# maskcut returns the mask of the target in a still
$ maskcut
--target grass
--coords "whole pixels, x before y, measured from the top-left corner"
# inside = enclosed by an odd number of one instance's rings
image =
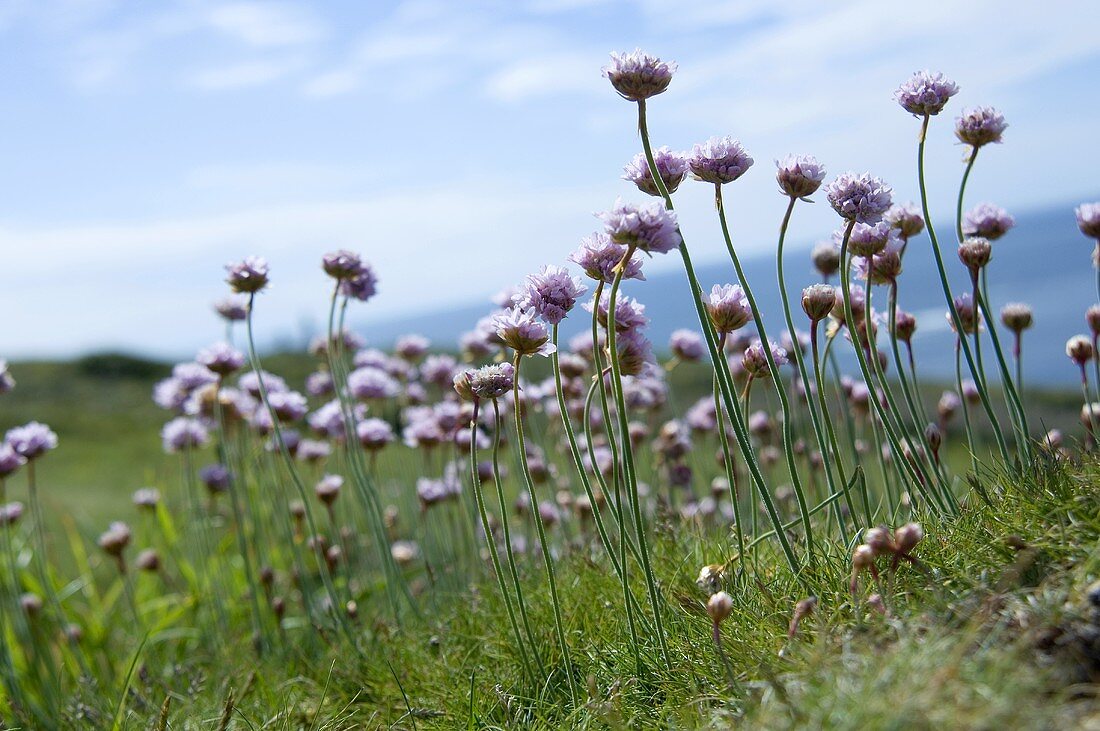
[[[235,728],[363,728],[720,728],[735,723],[761,728],[1071,728],[1100,712],[1095,683],[1100,666],[1086,633],[1097,631],[1097,609],[1089,610],[1085,594],[1100,572],[1100,502],[1094,498],[1100,465],[1091,461],[1081,466],[1050,464],[1021,484],[1000,484],[994,507],[976,503],[955,520],[924,523],[927,536],[916,552],[926,571],[903,565],[885,588],[886,616],[849,596],[847,551],[837,545],[812,581],[819,605],[792,640],[786,636],[794,600],[807,591],[772,555],[761,558],[758,579],[729,585],[736,609],[722,627],[722,638],[733,660],[737,689],[730,690],[712,644],[701,593],[693,582],[699,566],[722,558],[720,540],[665,526],[655,544],[660,581],[670,601],[669,636],[674,668],[661,669],[655,646],[647,649],[647,668],[637,674],[619,601],[619,584],[602,566],[579,554],[559,564],[565,621],[587,702],[567,713],[562,678],[537,688],[525,681],[511,644],[503,609],[489,580],[424,603],[425,619],[402,627],[375,625],[360,657],[343,649],[280,644],[268,659],[257,662],[249,649],[243,606],[233,615],[240,628],[228,646],[185,622],[146,644],[125,701],[124,728],[149,728],[169,696],[172,728],[214,728],[230,697]],[[554,651],[552,620],[536,562],[525,562],[525,580],[538,637],[546,656]],[[97,709],[117,688],[69,687],[68,720],[98,724]],[[118,649],[132,652],[140,636],[128,632]]]
[[[566,633],[584,702],[571,710],[539,559],[531,554],[520,556],[521,576],[539,648],[550,665],[550,678],[536,684],[523,672],[495,582],[473,556],[431,544],[429,536],[448,536],[458,545],[457,508],[446,508],[418,516],[409,485],[426,467],[411,450],[395,450],[380,466],[387,497],[402,510],[398,532],[420,538],[428,561],[406,567],[417,608],[393,620],[379,578],[361,578],[355,647],[331,629],[313,632],[300,612],[290,611],[262,659],[253,654],[246,581],[225,512],[212,523],[214,560],[195,565],[168,536],[191,531],[174,510],[135,524],[138,548],[152,542],[165,547],[165,572],[133,575],[136,619],[111,560],[84,545],[112,518],[134,516],[128,495],[141,484],[156,483],[178,504],[178,459],[161,456],[157,431],[165,416],[148,402],[151,384],[164,368],[81,363],[16,365],[17,390],[5,397],[4,427],[35,418],[53,425],[62,445],[41,461],[54,555],[62,557],[55,577],[66,612],[84,629],[79,651],[91,667],[62,679],[53,708],[60,728],[350,729],[355,728],[724,728],[735,723],[758,728],[1065,728],[1081,726],[1100,712],[1098,701],[1100,609],[1088,604],[1089,587],[1100,577],[1100,463],[1087,455],[1081,463],[1045,461],[1023,479],[1008,480],[994,471],[982,476],[988,504],[972,493],[959,517],[918,516],[927,535],[914,552],[920,563],[883,574],[884,615],[868,604],[867,578],[856,597],[849,593],[850,547],[827,539],[815,569],[796,577],[786,569],[776,546],[764,541],[743,575],[731,567],[723,586],[734,598],[734,612],[721,626],[721,639],[732,664],[733,688],[714,646],[703,593],[694,583],[700,567],[729,559],[731,540],[721,527],[660,513],[654,525],[654,564],[663,597],[672,667],[665,668],[651,639],[637,668],[622,607],[622,590],[588,528],[557,536],[574,546],[556,561]],[[306,359],[273,358],[265,365],[297,382],[310,367]],[[187,592],[188,568],[215,572],[213,594]],[[817,609],[788,637],[794,603],[813,593]],[[676,369],[673,386],[680,400],[692,396],[691,369]],[[291,596],[294,577],[282,576],[273,590]],[[258,477],[252,487],[261,497],[275,487]],[[635,571],[635,595],[642,598],[646,589]],[[1058,417],[1057,399],[1045,407]],[[41,669],[19,668],[29,678]]]

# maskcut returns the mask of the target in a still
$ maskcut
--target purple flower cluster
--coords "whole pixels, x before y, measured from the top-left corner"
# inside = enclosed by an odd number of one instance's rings
[[[622,262],[628,247],[612,242],[607,234],[600,232],[583,239],[580,247],[570,255],[569,260],[579,265],[589,278],[611,284],[615,275],[615,267]],[[632,279],[645,280],[642,271],[642,259],[634,253],[624,266],[623,279]]]
[[[430,341],[426,338],[420,335],[414,334],[410,334],[398,338],[394,347],[395,353],[404,360],[411,363],[416,363],[423,359],[428,352],[431,345]]]
[[[247,317],[248,299],[240,295],[230,295],[219,300],[214,303],[214,308],[218,315],[228,322],[244,321]]]
[[[923,217],[919,208],[913,202],[903,204],[895,204],[888,209],[883,218],[890,226],[898,231],[898,235],[904,240],[917,236],[923,231],[925,224]]]
[[[49,427],[36,421],[32,421],[23,426],[12,428],[6,433],[4,442],[27,461],[33,461],[58,445],[58,437]]]
[[[892,284],[902,272],[901,250],[903,245],[897,234],[896,229],[889,228],[883,221],[873,227],[863,227],[877,229],[874,235],[875,243],[867,245],[867,251],[879,249],[870,257],[865,253],[855,257],[852,268],[855,276],[869,282],[873,285],[885,285]],[[884,243],[878,248],[877,238],[881,231],[885,231]],[[852,246],[853,254],[856,254],[856,247]],[[855,239],[855,231],[853,230],[853,242]],[[857,224],[857,229],[862,227]]]
[[[342,249],[333,252],[327,253],[322,257],[322,269],[329,276],[340,281],[354,278],[361,272],[363,265],[360,255],[354,252]]]
[[[848,239],[848,249],[855,258],[863,258],[880,254],[888,248],[898,249],[901,244],[897,230],[892,228],[884,220],[874,224],[857,223],[852,228],[852,232]],[[844,244],[844,231],[833,231],[833,239],[839,247]]]
[[[246,361],[244,354],[237,350],[227,343],[220,342],[200,351],[196,358],[196,362],[219,376],[225,377],[237,371],[243,367]]]
[[[26,464],[27,459],[21,454],[6,440],[0,443],[0,479],[5,478],[12,474],[22,466]]]
[[[872,224],[879,222],[892,204],[892,190],[882,180],[867,173],[860,174],[849,172],[840,175],[825,188],[826,196],[831,206],[842,218],[859,223]]]
[[[670,350],[679,360],[687,362],[695,362],[702,358],[706,349],[702,336],[693,330],[683,329],[674,330],[670,337]]]
[[[14,379],[8,367],[8,364],[6,360],[0,359],[0,394],[5,394],[13,390],[16,384]]]
[[[377,277],[373,269],[369,264],[362,262],[357,272],[352,276],[340,280],[339,291],[342,296],[362,302],[368,301],[377,294]]]
[[[597,215],[604,222],[605,232],[613,242],[653,254],[667,253],[681,244],[681,238],[675,213],[666,209],[662,202],[656,201],[643,204],[630,204],[618,198],[611,210]]]
[[[555,351],[555,346],[549,342],[550,335],[544,323],[539,320],[534,312],[512,308],[495,316],[493,320],[496,333],[503,343],[514,350],[519,355],[536,355],[548,356]]]
[[[1075,210],[1076,219],[1080,230],[1086,237],[1098,240],[1100,243],[1100,202],[1080,204]]]
[[[184,417],[179,417],[170,421],[163,427],[161,434],[164,450],[169,453],[173,453],[189,449],[201,447],[208,443],[210,437],[208,429],[198,420]]]
[[[515,304],[519,309],[532,311],[549,324],[557,326],[574,306],[578,298],[584,295],[587,289],[578,278],[572,276],[562,267],[547,265],[537,274],[528,275],[522,288],[515,298]]]
[[[359,422],[356,426],[357,437],[361,445],[369,451],[377,452],[396,439],[392,426],[387,422],[381,419],[372,417]]]
[[[615,328],[618,333],[645,327],[649,321],[645,314],[645,306],[633,298],[623,296],[620,294],[617,298],[615,309]],[[596,308],[597,321],[606,329],[609,321],[608,312],[610,297],[609,293],[604,292]],[[587,302],[582,306],[589,312],[593,312],[593,303]]]
[[[776,162],[777,168],[777,182],[782,193],[793,198],[806,198],[816,192],[822,183],[826,174],[826,168],[812,156],[801,156],[790,155]]]
[[[990,203],[980,203],[965,214],[962,226],[964,234],[971,237],[980,237],[993,241],[999,239],[1015,225],[1015,219],[1005,209]]]
[[[756,340],[747,348],[742,358],[742,364],[747,372],[754,378],[770,377],[770,367],[768,361],[768,355],[764,350],[764,346],[761,341]],[[769,342],[768,346],[771,356],[777,367],[788,364],[788,356],[786,350],[774,342]]]
[[[676,191],[683,180],[688,170],[687,160],[683,153],[673,152],[667,146],[663,146],[654,151],[654,161],[666,191],[670,194]],[[652,196],[661,196],[661,193],[652,176],[647,159],[644,153],[638,153],[624,168],[623,179],[634,183],[640,191]]]
[[[227,282],[235,293],[254,294],[265,288],[269,281],[269,266],[266,260],[260,257],[249,256],[242,260],[226,265],[227,277]]]
[[[674,62],[665,62],[638,49],[629,53],[611,53],[611,64],[603,69],[603,74],[611,83],[617,92],[624,98],[631,101],[640,101],[665,92],[677,67]]]
[[[740,142],[730,136],[725,137],[713,137],[701,144],[694,145],[688,157],[688,166],[693,176],[698,180],[719,185],[735,181],[745,173],[753,164],[754,160],[744,149]]]
[[[942,74],[928,71],[918,71],[895,91],[894,98],[905,110],[918,117],[936,115],[942,110],[950,98],[958,92],[958,86]]]
[[[705,297],[704,302],[707,312],[716,331],[724,335],[740,329],[752,321],[752,313],[749,302],[744,290],[740,285],[725,284],[713,286],[710,294]]]
[[[502,397],[514,388],[514,367],[509,363],[502,363],[484,366],[478,369],[466,372],[470,388],[474,395],[478,398],[493,400]]]
[[[955,134],[959,141],[976,149],[990,143],[1001,143],[1003,132],[1008,126],[1002,113],[991,107],[978,107],[973,109],[964,109],[961,115],[956,120]]]
[[[385,399],[394,397],[400,392],[400,384],[386,372],[373,366],[363,366],[351,372],[346,379],[348,393],[353,397],[359,400],[365,400]]]

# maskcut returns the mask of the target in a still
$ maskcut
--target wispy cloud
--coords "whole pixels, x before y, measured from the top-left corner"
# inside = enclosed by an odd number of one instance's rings
[[[286,60],[267,60],[238,63],[210,68],[192,73],[184,80],[188,85],[197,89],[207,91],[229,91],[270,84],[283,78],[301,67],[302,63],[300,59],[291,58]]]
[[[261,47],[282,46],[293,46],[311,43],[322,39],[325,33],[323,24],[309,9],[308,5],[272,2],[235,2],[211,8],[206,15],[207,22],[213,29],[245,44]]]

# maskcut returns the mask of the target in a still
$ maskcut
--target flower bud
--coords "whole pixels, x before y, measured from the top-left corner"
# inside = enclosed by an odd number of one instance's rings
[[[733,599],[726,591],[719,591],[711,596],[707,603],[706,610],[708,614],[716,626],[729,617],[732,612],[733,604]]]
[[[160,560],[159,555],[154,549],[147,549],[139,553],[135,562],[136,567],[140,570],[155,574],[160,568]]]
[[[828,317],[836,301],[836,289],[829,284],[815,284],[803,289],[801,302],[804,311],[814,324]]]
[[[921,526],[916,523],[909,523],[896,529],[895,534],[895,542],[899,553],[903,555],[909,554],[922,539],[924,534]]]
[[[874,555],[881,555],[892,551],[894,546],[887,529],[883,526],[877,526],[866,530],[864,536],[865,544],[872,549]]]
[[[1080,335],[1076,335],[1068,340],[1066,346],[1066,354],[1073,362],[1082,367],[1091,360],[1094,354],[1093,346],[1091,342],[1086,336]]]
[[[974,275],[990,261],[992,248],[989,240],[979,237],[972,237],[964,240],[958,247],[958,256],[963,263]]]

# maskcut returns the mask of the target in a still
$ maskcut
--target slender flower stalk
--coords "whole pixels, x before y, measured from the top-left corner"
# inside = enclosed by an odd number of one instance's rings
[[[838,491],[833,471],[838,473],[841,485],[847,482],[844,471],[844,467],[838,451],[833,459],[829,459],[830,445],[827,441],[822,421],[827,419],[827,411],[823,411],[819,414],[809,389],[809,378],[802,351],[796,342],[795,347],[791,348],[801,382],[806,389],[806,404],[810,414],[813,431],[823,460],[823,464],[830,495]],[[794,340],[797,336],[792,315],[784,272],[784,244],[790,220],[798,197],[792,194],[781,225],[776,255],[777,269],[777,278],[788,332]],[[840,527],[843,535],[848,533],[841,517]],[[752,306],[753,301],[746,286],[746,294]],[[788,400],[784,394],[780,403],[787,404]],[[785,427],[788,413],[784,412]],[[812,326],[816,330],[817,322],[813,321]],[[785,429],[785,433],[789,438],[789,431]],[[766,338],[761,331],[761,339]],[[777,389],[782,393],[782,388]]]
[[[508,504],[505,497],[499,462],[500,440],[502,425],[498,402],[493,398],[494,426],[494,439],[492,455],[492,464],[494,481],[499,507],[502,517],[501,523],[510,575],[517,598],[517,602],[524,630],[529,642],[531,651],[543,677],[546,677],[546,670],[531,627],[521,586],[509,524],[507,517]]]
[[[246,330],[249,360],[252,368],[257,375],[257,384],[262,403],[270,415],[277,449],[284,458],[285,465],[302,503],[307,524],[310,535],[319,535],[307,491],[286,445],[279,418],[271,404],[268,391],[264,381],[264,372],[254,346],[253,318],[255,291],[249,293],[246,321]],[[339,597],[330,573],[320,552],[313,551],[315,558],[331,608],[344,632],[357,648],[355,638],[344,612],[339,610],[340,604]]]
[[[634,245],[628,245],[626,253],[618,268],[610,290],[607,320],[608,351],[612,375],[612,389],[615,400],[619,428],[624,482],[634,520],[637,544],[646,581],[658,640],[666,668],[671,669],[671,660],[667,645],[661,613],[662,602],[657,587],[650,559],[644,521],[640,501],[629,427],[629,418],[622,385],[623,376],[616,331],[616,319],[619,288],[627,265],[634,253]],[[621,507],[621,521],[625,523],[625,508]]]
[[[1005,400],[1011,416],[1018,449],[1030,458],[1031,448],[1026,414],[1018,388],[1014,383],[1002,350],[996,328],[990,325],[989,334],[1000,369]],[[966,234],[964,230],[963,209],[966,186],[977,157],[981,145],[974,145],[971,149],[960,185],[956,209],[956,233],[960,246],[966,241]],[[987,267],[983,265],[980,269],[980,290],[979,292],[978,272],[972,268],[972,287],[974,302],[988,322],[994,322],[990,308],[987,284]],[[987,391],[984,369],[981,359],[980,336],[976,331],[974,341],[975,357],[980,375],[974,373],[976,382],[980,380],[983,392]],[[1012,223],[1012,217],[1008,217],[1008,224]]]
[[[535,489],[528,462],[522,415],[522,403],[520,395],[520,370],[523,354],[517,351],[513,363],[514,373],[513,394],[514,416],[518,456],[532,508],[536,513],[533,521],[539,539],[553,606],[555,628],[572,702],[576,707],[577,697],[573,675],[572,663],[566,638],[555,576],[554,561],[541,516],[537,513],[539,502]]]
[[[970,454],[972,471],[976,477],[979,473],[979,466],[975,451],[976,443],[974,439],[971,422],[969,400],[964,396],[961,400],[964,419],[964,424],[967,441],[967,450]],[[960,333],[956,338],[955,353],[955,366],[956,384],[959,394],[964,394],[963,385],[960,354],[961,350],[961,342],[965,336]]]
[[[899,472],[908,472],[908,477],[911,483],[915,483],[924,498],[943,510],[944,506],[927,492],[923,476],[917,473],[913,464],[900,457],[903,453],[900,437],[890,420],[890,416],[875,392],[873,375],[856,329],[856,321],[853,310],[850,283],[851,268],[848,256],[848,249],[851,236],[857,220],[852,217],[845,229],[841,246],[841,284],[845,321],[849,326],[853,345],[864,381],[871,390],[870,404],[885,429],[892,452],[898,457],[894,463]],[[869,313],[865,313],[865,320],[867,331],[866,339],[870,341],[874,337]],[[869,291],[866,296],[865,307],[869,302]]]
[[[396,621],[400,622],[399,602],[394,592],[400,587],[407,603],[414,612],[418,612],[418,606],[413,598],[403,575],[396,567],[385,534],[379,497],[363,461],[362,451],[357,448],[358,421],[346,387],[348,376],[341,354],[343,337],[337,337],[337,332],[334,328],[336,305],[340,294],[347,286],[347,279],[337,279],[331,298],[325,351],[333,381],[333,388],[339,404],[345,432],[345,451],[357,494],[364,506],[386,578],[385,585],[389,601]],[[343,333],[341,313],[341,326],[339,332]]]
[[[895,437],[890,443],[896,457],[916,472],[918,483],[931,490],[933,482],[939,483],[939,476],[931,457],[926,454],[914,454],[914,460],[904,459],[904,453],[893,442],[906,435],[906,429],[899,409],[885,374],[879,354],[872,316],[872,277],[874,269],[874,256],[869,256],[865,258],[866,265],[865,292],[863,321],[865,330],[867,357],[882,394],[887,402],[886,407],[879,410],[884,430],[890,429],[887,419],[892,420]],[[944,484],[939,484],[947,505],[954,506],[954,497]],[[853,342],[859,350],[857,333],[852,331]],[[914,424],[915,429],[909,430],[920,433],[920,424]],[[914,422],[916,413],[911,411]]]
[[[918,141],[918,182],[923,213],[942,287],[952,319],[957,331],[961,331],[962,323],[954,304],[954,300],[940,248],[930,213],[925,175],[925,150],[927,134],[930,118],[929,114],[923,114]],[[1005,464],[1014,464],[1010,456],[998,421],[990,403],[985,389],[979,385],[979,393],[982,404],[991,423],[998,447]],[[978,370],[966,338],[961,339],[962,352],[965,357],[969,369],[976,382]]]
[[[717,428],[725,473],[734,514],[734,519],[738,550],[738,556],[743,560],[746,552],[739,497],[737,491],[736,466],[733,461],[725,424],[726,416],[723,409],[720,396],[720,389],[717,374],[712,378],[712,392],[717,424]]]
[[[473,413],[470,424],[470,457],[472,484],[487,546],[500,592],[506,608],[524,670],[534,678],[526,646],[517,619],[511,596],[507,588],[489,516],[486,508],[478,469],[477,448],[477,429],[480,400],[475,397]],[[501,520],[507,521],[506,514]]]
[[[806,551],[810,564],[814,562],[815,555],[812,523],[809,514],[809,509],[797,464],[793,443],[793,415],[790,403],[783,385],[783,380],[771,348],[767,346],[768,341],[765,325],[730,236],[723,198],[721,183],[715,183],[715,202],[722,232],[727,249],[742,287],[748,300],[758,334],[764,346],[763,350],[774,388],[780,400],[783,424],[782,431],[785,456],[799,510],[803,520],[803,528],[806,539]],[[781,229],[781,238],[785,233],[796,198],[792,197]],[[787,310],[790,331],[794,337],[793,321],[789,319],[789,304]],[[833,486],[830,482],[830,492],[834,492]],[[746,400],[749,392],[746,386]]]
[[[844,485],[843,493],[849,514],[853,521],[857,520],[855,506],[848,488],[848,480],[845,476],[843,462],[843,458],[829,412],[825,394],[825,382],[822,375],[821,364],[821,357],[819,351],[819,324],[820,320],[811,318],[810,342],[814,373],[814,389],[823,427],[828,437],[828,444],[823,450],[823,455],[828,449],[833,453],[834,465]],[[870,526],[872,522],[869,506],[865,505],[866,509],[864,517],[866,526]],[[807,399],[811,400],[813,396],[807,387]],[[804,383],[809,383],[805,378]]]
[[[266,642],[265,638],[263,616],[260,610],[257,585],[251,553],[245,533],[245,522],[240,493],[244,488],[230,470],[228,485],[229,496],[234,518],[234,525],[238,547],[244,566],[253,623],[253,644],[258,658],[263,656]],[[217,443],[217,450],[222,464],[229,464],[226,442],[227,438],[226,424],[220,399],[221,377],[215,385],[214,400],[215,418],[219,426],[219,437]]]
[[[604,523],[597,498],[593,490],[581,456],[564,397],[558,351],[558,324],[553,324],[551,340],[554,348],[551,358],[555,381],[555,388],[560,413],[574,463],[586,495],[591,506],[593,518],[602,544],[623,587],[625,609],[637,666],[641,668],[640,645],[634,620],[635,599],[629,587],[626,570],[626,556],[622,555],[622,561],[617,557]],[[595,380],[602,383],[602,372],[598,371]],[[591,454],[592,444],[589,432],[589,449]],[[585,408],[586,425],[588,409]],[[625,540],[620,546],[626,547]],[[586,407],[590,402],[590,397],[586,402]],[[602,474],[596,469],[596,475]],[[599,349],[594,348],[594,355]]]
[[[789,567],[794,574],[799,574],[800,566],[784,529],[747,433],[745,422],[736,397],[728,364],[718,344],[717,336],[702,301],[702,291],[685,241],[681,235],[679,250],[682,258],[698,320],[706,342],[715,373],[718,378],[724,404],[732,423],[739,447],[748,467],[750,477],[764,504]],[[643,99],[638,104],[638,120],[640,136],[651,173],[668,209],[673,209],[672,199],[659,176],[651,147],[646,119],[646,107]]]

